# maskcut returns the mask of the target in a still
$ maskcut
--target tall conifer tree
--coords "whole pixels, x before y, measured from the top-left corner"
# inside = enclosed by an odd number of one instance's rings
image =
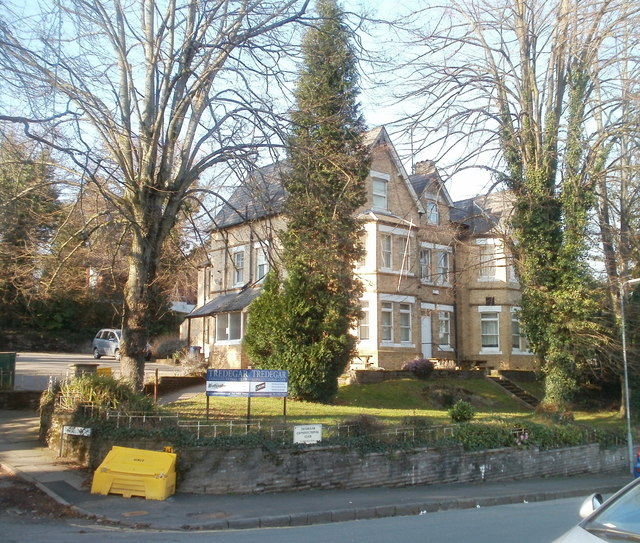
[[[366,202],[364,182],[369,170],[369,152],[362,139],[366,129],[357,99],[359,92],[356,55],[351,41],[351,33],[344,21],[344,15],[335,0],[318,0],[317,8],[321,23],[307,32],[304,43],[304,63],[295,92],[296,108],[292,115],[293,126],[288,143],[288,167],[283,180],[287,195],[285,210],[288,220],[287,230],[283,234],[283,253],[284,279],[271,278],[265,291],[252,305],[245,345],[253,363],[261,367],[287,369],[290,373],[290,395],[309,401],[330,401],[337,391],[337,380],[353,354],[355,340],[350,332],[358,316],[361,284],[354,274],[355,263],[363,254],[360,238],[362,226],[355,215]]]

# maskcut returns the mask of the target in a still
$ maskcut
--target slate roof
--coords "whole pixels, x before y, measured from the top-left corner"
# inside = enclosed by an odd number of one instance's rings
[[[282,212],[285,199],[285,191],[281,182],[281,174],[286,167],[286,163],[278,162],[258,169],[251,173],[242,184],[237,187],[214,218],[213,230],[216,230],[275,215]]]
[[[253,172],[235,189],[214,218],[212,230],[221,230],[228,227],[242,224],[246,222],[276,215],[283,211],[286,193],[281,181],[282,174],[287,168],[287,163],[284,161],[271,164],[257,169]],[[384,127],[377,127],[365,133],[363,139],[365,145],[372,146],[382,139],[389,140]]]
[[[511,193],[507,191],[501,191],[454,202],[454,206],[451,212],[451,220],[468,226],[471,233],[475,235],[486,234],[495,229],[506,216],[513,208],[513,197]]]
[[[191,318],[202,317],[224,312],[239,311],[248,306],[260,293],[261,289],[257,288],[254,288],[219,296],[192,311],[186,318]]]

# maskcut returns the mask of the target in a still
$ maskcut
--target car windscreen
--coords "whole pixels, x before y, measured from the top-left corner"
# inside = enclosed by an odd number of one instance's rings
[[[640,484],[636,484],[606,504],[587,520],[581,524],[584,529],[600,537],[607,536],[604,540],[616,540],[621,539],[629,541],[640,541]]]

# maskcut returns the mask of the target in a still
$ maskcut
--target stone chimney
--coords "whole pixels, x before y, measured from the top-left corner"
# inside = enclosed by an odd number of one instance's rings
[[[435,165],[434,161],[430,160],[426,160],[415,163],[413,170],[414,170],[413,174],[425,175],[429,175],[435,172]]]

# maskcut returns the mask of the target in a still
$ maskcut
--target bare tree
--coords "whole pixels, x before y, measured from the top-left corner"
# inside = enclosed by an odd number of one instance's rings
[[[621,44],[621,39],[635,34],[628,28],[637,28],[639,7],[623,0],[555,0],[452,1],[447,6],[431,6],[413,14],[414,24],[412,44],[419,50],[408,63],[414,75],[404,98],[420,102],[419,111],[408,122],[415,141],[422,136],[423,145],[459,153],[454,170],[480,166],[492,172],[494,185],[504,184],[515,193],[516,201],[511,225],[517,242],[513,246],[523,291],[522,318],[531,344],[540,358],[547,377],[546,400],[549,405],[565,409],[575,382],[577,365],[591,357],[601,336],[593,320],[599,308],[592,294],[587,263],[589,218],[594,206],[597,183],[613,139],[628,130],[633,120],[624,117],[622,87],[617,66],[636,52],[637,43]]]
[[[253,159],[258,149],[270,146],[277,129],[273,108],[282,80],[288,50],[297,42],[297,23],[303,21],[309,0],[256,1],[250,0],[142,0],[124,3],[117,0],[64,0],[21,11],[6,7],[0,23],[0,59],[4,98],[0,119],[23,123],[26,134],[64,153],[83,181],[92,183],[127,224],[131,245],[123,312],[124,345],[122,363],[123,375],[138,387],[143,382],[144,354],[150,315],[150,292],[158,276],[161,251],[183,206],[209,168],[218,164]]]

